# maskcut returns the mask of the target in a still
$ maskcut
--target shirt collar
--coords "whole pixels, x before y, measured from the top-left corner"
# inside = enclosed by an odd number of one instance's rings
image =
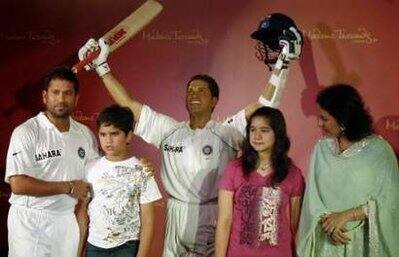
[[[39,122],[44,126],[49,129],[54,129],[58,130],[54,124],[48,119],[44,112],[40,112],[38,115]],[[67,132],[76,131],[76,125],[74,120],[70,117],[69,118],[70,124],[69,131]]]

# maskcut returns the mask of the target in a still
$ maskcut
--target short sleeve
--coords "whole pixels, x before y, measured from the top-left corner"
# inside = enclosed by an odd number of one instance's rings
[[[87,160],[90,161],[95,159],[99,157],[100,156],[98,150],[98,146],[97,141],[95,136],[90,129],[86,128],[86,132],[89,143],[89,152]]]
[[[142,138],[148,143],[152,144],[159,148],[162,141],[166,134],[179,124],[178,122],[171,118],[165,115],[156,112],[149,107],[145,105],[143,105],[139,120],[136,125],[134,133]]]
[[[237,160],[230,162],[225,168],[221,179],[219,183],[219,189],[221,190],[234,191],[236,190],[234,181],[236,176],[241,170]]]
[[[238,130],[241,134],[245,136],[246,132],[245,132],[247,124],[247,122],[245,114],[245,108],[234,115],[230,117],[227,118],[223,123],[224,125],[228,125],[232,126]]]
[[[140,196],[140,204],[144,204],[148,203],[153,202],[162,198],[160,191],[154,178],[152,177],[151,177],[147,179],[146,184],[143,189]]]
[[[292,174],[291,189],[291,197],[299,197],[303,196],[305,188],[305,182],[304,178],[300,169],[294,166],[291,169]]]
[[[6,164],[5,181],[9,184],[9,177],[16,175],[27,175],[35,177],[34,167],[36,163],[35,158],[35,153],[34,149],[35,141],[35,136],[33,132],[26,128],[20,126],[15,129],[12,134],[7,154]]]

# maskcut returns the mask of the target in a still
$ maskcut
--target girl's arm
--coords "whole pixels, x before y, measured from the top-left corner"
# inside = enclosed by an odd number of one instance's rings
[[[218,215],[216,233],[215,248],[215,257],[226,257],[231,228],[232,221],[233,207],[233,192],[225,190],[219,190],[218,201]]]

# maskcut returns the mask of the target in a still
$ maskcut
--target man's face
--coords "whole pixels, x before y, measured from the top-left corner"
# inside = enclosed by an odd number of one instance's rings
[[[194,114],[211,113],[216,105],[217,101],[217,97],[213,97],[209,88],[208,83],[202,80],[194,80],[189,83],[187,88],[186,101],[186,108],[190,114]]]
[[[74,84],[70,81],[58,79],[51,80],[47,91],[44,90],[42,93],[43,101],[46,107],[46,111],[54,117],[59,118],[65,118],[70,116],[77,103],[78,97],[74,89]]]

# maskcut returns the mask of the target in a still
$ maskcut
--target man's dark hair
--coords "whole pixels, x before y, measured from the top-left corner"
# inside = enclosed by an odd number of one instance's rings
[[[79,83],[78,79],[76,75],[70,68],[63,66],[59,66],[50,70],[46,75],[44,79],[44,90],[47,91],[49,87],[49,85],[51,81],[56,79],[65,80],[70,82],[73,83],[74,87],[75,94],[79,93]]]
[[[215,79],[208,75],[204,74],[197,74],[190,78],[190,79],[187,84],[187,88],[191,82],[195,80],[201,80],[207,83],[212,96],[213,97],[215,97],[219,99],[219,87]]]
[[[96,122],[97,124],[97,128],[99,129],[102,125],[107,126],[113,125],[115,127],[123,131],[127,134],[131,131],[133,130],[134,124],[134,116],[131,110],[127,107],[122,107],[118,105],[112,105],[107,107],[102,110],[97,118]]]
[[[357,90],[352,86],[344,84],[335,84],[324,89],[319,92],[317,98],[317,102],[321,108],[328,112],[332,116],[334,117],[339,124],[344,130],[343,132],[347,139],[351,141],[358,141],[373,133],[372,118],[367,109],[365,108],[363,100]]]

